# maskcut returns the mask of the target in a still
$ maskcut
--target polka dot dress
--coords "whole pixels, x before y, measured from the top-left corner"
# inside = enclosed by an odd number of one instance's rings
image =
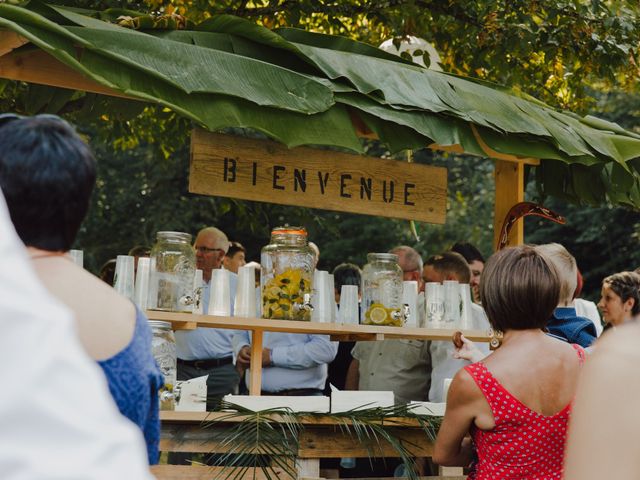
[[[482,363],[475,363],[464,368],[475,381],[487,400],[494,416],[495,426],[492,430],[486,431],[473,427],[471,433],[477,449],[479,459],[475,469],[468,478],[474,480],[534,480],[561,479],[564,450],[571,404],[567,405],[563,410],[552,416],[546,416],[531,410],[509,393],[492,375]],[[582,364],[584,358],[584,352],[578,345],[574,345]]]

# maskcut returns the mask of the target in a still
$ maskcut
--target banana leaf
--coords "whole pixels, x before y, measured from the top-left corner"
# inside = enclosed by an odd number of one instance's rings
[[[114,20],[121,11],[86,11],[32,1],[26,8],[0,3],[0,26],[26,37],[33,43],[16,51],[40,48],[83,75],[107,87],[140,100],[162,104],[212,130],[239,127],[255,129],[289,146],[306,145],[335,146],[357,152],[363,151],[350,117],[360,117],[392,152],[434,144],[445,146],[461,145],[467,153],[486,156],[473,135],[472,125],[491,149],[505,154],[541,158],[541,165],[536,170],[539,191],[573,201],[596,202],[606,200],[640,207],[640,136],[607,121],[557,111],[528,96],[488,82],[428,70],[368,45],[345,38],[289,29],[272,31],[243,19],[226,15],[211,18],[190,30],[157,30],[155,23],[150,30],[130,30],[100,19]],[[138,12],[125,12],[135,17],[147,16]],[[42,98],[34,100],[33,109],[42,103]],[[144,28],[145,22],[137,22],[136,28]]]

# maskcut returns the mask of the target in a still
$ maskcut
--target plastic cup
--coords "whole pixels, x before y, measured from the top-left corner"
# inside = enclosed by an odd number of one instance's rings
[[[456,328],[460,321],[460,290],[458,281],[449,280],[443,282],[444,294],[444,319],[450,328]]]
[[[417,327],[418,323],[417,319],[418,313],[417,307],[418,287],[417,281],[403,281],[402,304],[405,304],[409,306],[409,312],[405,322],[405,326],[412,327]]]
[[[473,320],[472,307],[471,290],[469,284],[459,284],[460,291],[461,307],[461,316],[459,325],[461,329],[473,329]]]
[[[229,271],[222,269],[213,269],[210,284],[210,297],[208,309],[208,315],[225,316],[230,316],[230,288]]]
[[[134,301],[134,257],[126,255],[118,255],[116,261],[116,266],[114,278],[114,287],[117,292],[126,297]]]
[[[256,317],[255,275],[255,269],[251,266],[241,266],[238,271],[238,277],[236,293],[234,305],[234,316],[248,318],[252,318]]]
[[[68,253],[69,257],[81,268],[83,268],[83,250],[71,249]]]
[[[150,258],[144,257],[140,257],[138,260],[138,265],[135,280],[135,284],[134,301],[143,312],[147,307],[149,284]]]
[[[340,306],[338,314],[338,323],[347,324],[352,324],[357,325],[359,321],[358,292],[358,287],[353,285],[344,285],[341,287]]]
[[[329,303],[330,321],[331,323],[335,323],[337,320],[337,310],[335,300],[335,288],[334,275],[328,273],[327,277],[328,285],[327,290],[328,292],[327,299]]]
[[[315,270],[313,280],[313,291],[312,304],[314,308],[312,314],[312,322],[327,323],[330,319],[331,313],[329,309],[328,293],[329,281],[327,271]]]

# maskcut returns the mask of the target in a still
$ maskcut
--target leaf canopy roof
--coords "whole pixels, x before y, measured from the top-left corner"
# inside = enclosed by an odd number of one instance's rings
[[[488,156],[487,152],[541,160],[536,175],[541,192],[580,202],[599,203],[604,201],[640,207],[640,136],[602,119],[559,111],[536,100],[489,83],[426,69],[369,45],[345,38],[291,29],[270,30],[240,18],[225,15],[211,18],[188,29],[159,28],[147,17],[138,17],[140,29],[125,28],[102,19],[113,20],[119,12],[89,12],[32,1],[25,7],[0,3],[0,27],[26,37],[31,43],[19,48],[15,54],[37,47],[96,82],[125,95],[167,106],[213,131],[228,127],[253,128],[288,146],[331,145],[362,153],[357,124],[373,132],[392,152],[434,145],[457,148],[474,155]]]

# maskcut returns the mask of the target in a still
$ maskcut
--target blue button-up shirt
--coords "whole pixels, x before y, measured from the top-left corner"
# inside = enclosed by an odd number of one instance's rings
[[[335,358],[338,348],[338,342],[331,342],[328,335],[295,334],[275,332],[265,332],[263,339],[263,348],[270,348],[273,366],[262,368],[262,390],[268,392],[276,392],[289,389],[310,388],[324,390],[327,374],[327,365]],[[250,332],[242,331],[234,339],[236,353],[243,347],[251,343]],[[249,387],[249,373],[247,373],[246,382]]]

